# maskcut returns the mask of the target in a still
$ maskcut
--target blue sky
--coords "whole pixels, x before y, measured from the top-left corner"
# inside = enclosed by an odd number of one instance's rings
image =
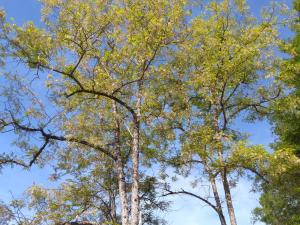
[[[196,200],[188,197],[180,196],[169,198],[174,202],[169,212],[165,214],[165,218],[169,221],[170,225],[215,225],[219,224],[217,216],[212,210],[204,206]],[[34,167],[29,172],[19,168],[5,168],[0,175],[0,199],[9,200],[13,196],[18,197],[26,188],[34,183],[45,186],[49,185],[48,178],[51,168],[47,167],[42,169]],[[40,4],[35,0],[0,0],[0,7],[5,9],[8,18],[14,18],[16,24],[20,25],[26,21],[31,20],[40,25]],[[234,202],[236,210],[238,225],[247,225],[251,224],[251,210],[258,204],[257,201],[258,196],[248,191],[251,189],[251,183],[244,180],[237,187],[233,192]],[[251,134],[250,139],[252,143],[257,143],[267,145],[275,138],[272,134],[270,125],[265,120],[254,124],[238,123],[240,129]],[[10,144],[12,137],[7,134],[0,134],[0,152],[8,151],[12,148]],[[270,2],[270,0],[248,0],[252,11],[257,16],[262,7]],[[179,180],[174,186],[189,188],[191,180],[186,179],[184,180]],[[281,2],[291,5],[291,0],[282,0]],[[290,33],[282,32],[282,36],[287,37]]]

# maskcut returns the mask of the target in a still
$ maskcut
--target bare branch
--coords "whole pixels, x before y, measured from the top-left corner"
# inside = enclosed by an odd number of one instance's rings
[[[200,196],[190,192],[186,191],[183,189],[182,189],[179,191],[173,191],[166,189],[164,191],[168,192],[164,194],[161,196],[166,196],[173,195],[182,194],[191,196],[196,198],[204,202],[211,207],[219,214],[219,211],[217,207],[208,200]]]

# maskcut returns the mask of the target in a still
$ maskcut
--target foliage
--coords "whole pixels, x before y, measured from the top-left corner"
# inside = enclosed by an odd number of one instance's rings
[[[284,52],[290,55],[290,58],[284,61],[281,67],[281,75],[278,79],[285,84],[287,89],[287,95],[283,98],[276,102],[273,107],[275,112],[271,118],[271,120],[275,125],[275,132],[279,137],[278,143],[279,147],[289,145],[294,148],[296,152],[299,152],[299,145],[300,125],[299,123],[300,119],[299,115],[300,95],[299,88],[300,90],[300,82],[299,78],[300,68],[300,33],[299,22],[300,3],[296,0],[294,3],[294,8],[296,12],[295,19],[291,25],[292,29],[295,33],[293,39],[284,44],[282,48]]]
[[[295,58],[282,62],[276,51],[282,43],[278,37],[278,25],[280,21],[276,15],[280,11],[275,4],[263,11],[261,20],[256,18],[250,13],[246,0],[204,1],[199,8],[184,0],[119,1],[93,0],[41,0],[43,29],[30,22],[20,27],[6,21],[5,14],[1,12],[1,31],[0,36],[2,63],[8,63],[2,77],[4,85],[1,89],[0,131],[14,133],[17,151],[0,155],[0,165],[10,164],[29,168],[35,163],[42,166],[52,160],[55,169],[52,180],[68,177],[58,187],[51,189],[34,186],[26,193],[29,201],[11,208],[19,209],[29,207],[34,213],[33,224],[54,224],[77,220],[87,220],[107,224],[138,225],[141,217],[144,224],[164,224],[163,220],[155,215],[156,210],[167,210],[168,202],[160,199],[157,187],[163,180],[148,175],[147,168],[162,164],[162,175],[171,164],[181,174],[188,176],[195,170],[209,185],[214,197],[212,201],[209,197],[183,190],[171,190],[169,185],[164,185],[165,194],[188,194],[209,205],[218,215],[222,225],[226,225],[226,217],[223,209],[226,204],[231,225],[237,225],[231,192],[239,178],[251,172],[261,180],[261,188],[274,191],[274,196],[281,177],[289,178],[297,174],[298,160],[288,151],[278,150],[272,155],[260,145],[249,144],[245,133],[236,128],[235,123],[243,119],[250,123],[262,119],[271,112],[270,103],[278,109],[273,118],[279,121],[276,130],[278,134],[284,133],[279,146],[285,143],[297,133],[287,122],[297,119],[298,95],[295,84],[298,62]],[[23,75],[11,69],[10,60],[19,62],[29,73]],[[289,191],[298,195],[298,190],[284,184],[275,201]],[[284,46],[287,52],[297,55],[297,37],[292,44]],[[285,96],[278,81],[286,81],[286,86],[294,88]],[[261,205],[268,205],[269,194],[261,199]],[[281,111],[287,107],[290,116],[283,115]],[[223,189],[225,200],[221,199]],[[290,210],[295,210],[291,203]]]
[[[237,224],[231,197],[231,190],[235,185],[241,175],[251,172],[258,173],[258,162],[254,161],[265,157],[268,153],[260,146],[248,146],[246,135],[235,127],[235,122],[244,119],[249,122],[253,122],[257,119],[261,119],[269,113],[268,105],[281,95],[280,87],[273,81],[278,75],[277,64],[279,60],[274,50],[280,44],[277,28],[278,19],[274,15],[278,9],[272,8],[262,14],[262,20],[258,20],[251,15],[245,1],[210,1],[199,14],[191,19],[187,41],[180,43],[173,53],[173,59],[168,68],[169,74],[169,81],[168,85],[171,89],[172,96],[168,99],[168,93],[165,101],[169,103],[170,113],[162,116],[166,127],[164,139],[168,139],[173,144],[167,154],[172,159],[170,164],[188,169],[181,174],[188,175],[192,170],[201,175],[200,179],[204,182],[209,182],[210,192],[206,197],[196,193],[189,193],[183,189],[179,191],[167,189],[166,194],[178,193],[192,195],[211,207],[219,215],[221,224],[226,224],[220,192],[220,188],[216,185],[219,181],[225,194],[224,202],[227,206],[231,225]],[[175,140],[167,136],[169,127],[175,128]],[[178,143],[179,138],[180,146],[173,152],[173,147]],[[213,201],[208,197],[214,195]]]
[[[262,193],[259,200],[261,207],[255,209],[254,214],[256,219],[271,225],[288,224],[292,224],[294,225],[299,224],[300,220],[299,214],[300,206],[299,202],[300,196],[300,191],[299,187],[300,183],[299,176],[300,160],[293,153],[293,149],[285,149],[277,150],[270,158],[268,167],[266,168],[268,182],[264,181],[260,186]]]
[[[285,43],[282,48],[284,52],[290,55],[290,58],[284,61],[281,66],[281,73],[278,80],[285,85],[287,94],[282,98],[278,99],[272,106],[274,112],[271,117],[271,121],[275,126],[275,132],[278,136],[277,142],[273,145],[274,149],[274,160],[278,163],[271,165],[267,173],[267,178],[270,182],[262,182],[260,187],[262,192],[260,199],[260,207],[254,210],[256,218],[270,225],[289,224],[300,224],[300,219],[299,215],[300,207],[300,191],[299,187],[300,183],[299,174],[300,169],[299,160],[295,155],[299,157],[300,141],[299,143],[300,127],[299,107],[300,103],[300,81],[299,77],[300,59],[299,61],[300,45],[299,15],[300,9],[300,1],[294,0],[294,8],[297,14],[291,26],[295,34],[292,40]]]
[[[180,0],[136,1],[98,1],[44,0],[42,13],[45,28],[39,28],[31,22],[19,27],[6,21],[3,13],[1,13],[1,40],[3,55],[8,59],[21,62],[23,67],[29,70],[31,74],[27,76],[12,73],[5,73],[4,79],[10,86],[3,87],[1,96],[5,106],[1,109],[1,131],[6,132],[13,132],[16,136],[15,144],[21,151],[16,154],[2,154],[1,164],[15,164],[29,168],[35,163],[42,163],[54,158],[58,173],[63,172],[72,175],[91,172],[94,177],[99,177],[88,166],[97,164],[101,168],[108,165],[99,178],[100,185],[106,185],[112,175],[118,179],[118,188],[114,187],[114,192],[118,189],[116,196],[123,224],[137,224],[139,219],[140,201],[139,197],[143,174],[140,169],[140,157],[147,161],[147,154],[143,155],[143,149],[146,145],[141,127],[147,126],[145,122],[146,114],[151,112],[154,99],[148,93],[154,79],[158,79],[157,68],[163,64],[164,52],[180,39],[179,32],[183,27],[185,1]],[[45,201],[51,206],[49,198],[60,203],[48,218],[53,223],[63,220],[70,220],[76,213],[79,199],[71,199],[63,205],[60,192],[54,192]],[[158,207],[151,206],[145,214],[151,220],[151,210]],[[68,183],[61,188],[67,188],[77,189]],[[151,191],[151,199],[155,192]],[[105,212],[99,209],[100,214]],[[77,193],[80,197],[83,193]]]

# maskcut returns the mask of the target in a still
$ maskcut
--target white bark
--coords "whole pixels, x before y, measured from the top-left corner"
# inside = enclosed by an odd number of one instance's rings
[[[139,89],[137,95],[136,109],[137,111],[136,115],[134,119],[133,139],[132,150],[132,180],[131,211],[131,225],[139,225],[140,210],[139,191],[139,151],[140,145],[139,141],[140,135],[140,125],[139,121],[141,113],[140,111],[142,98],[140,91],[141,87],[141,85],[139,82],[138,87]]]

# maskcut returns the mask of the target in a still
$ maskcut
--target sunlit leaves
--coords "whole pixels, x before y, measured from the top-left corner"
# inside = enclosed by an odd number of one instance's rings
[[[144,166],[152,167],[151,162],[168,162],[175,167],[195,158],[205,169],[200,172],[211,180],[220,178],[224,181],[231,176],[240,175],[247,170],[263,176],[268,173],[277,177],[293,169],[297,163],[288,151],[270,154],[261,145],[249,145],[245,134],[237,129],[234,123],[242,117],[251,122],[269,113],[269,104],[281,94],[276,82],[280,59],[275,52],[279,45],[277,25],[278,18],[267,10],[261,19],[253,18],[245,0],[210,1],[199,11],[189,8],[189,1],[179,0],[124,1],[88,0],[42,0],[44,29],[40,29],[30,22],[20,27],[6,22],[2,12],[2,38],[7,56],[18,60],[46,84],[37,93],[50,92],[45,102],[54,104],[50,110],[51,117],[38,104],[22,108],[20,91],[9,91],[4,94],[14,101],[14,107],[19,108],[14,125],[23,122],[42,135],[38,142],[46,141],[54,136],[43,136],[49,130],[58,136],[57,140],[68,141],[56,145],[50,142],[54,155],[48,154],[56,160],[55,172],[52,177],[55,181],[65,174],[73,177],[54,190],[48,190],[35,186],[27,193],[31,198],[30,207],[36,210],[40,221],[55,223],[68,221],[78,217],[96,220],[104,216],[103,222],[110,223],[119,217],[109,218],[107,211],[114,211],[104,203],[119,201],[116,178],[120,168],[115,167],[118,162],[125,175],[124,181],[127,185],[134,184],[132,169],[138,157],[132,159],[133,139],[141,142],[138,151]],[[14,128],[15,134],[19,135],[16,143],[29,157],[39,152],[38,143],[30,144],[35,135],[29,135],[27,130]],[[147,178],[142,172],[140,183],[144,192],[155,202],[154,178]],[[298,70],[297,65],[288,61],[282,64],[288,70],[280,75],[280,80],[287,81],[292,87],[294,79],[289,75]],[[9,81],[19,87],[30,86],[31,82],[20,76],[8,74]],[[285,98],[291,111],[297,113],[297,99]],[[155,204],[146,201],[142,207],[150,206],[150,211],[145,211],[150,221]],[[285,47],[293,55],[297,55],[297,47],[290,45]],[[131,192],[127,186],[124,191],[129,200]],[[286,104],[278,103],[282,112]],[[282,159],[290,159],[287,165]],[[236,178],[230,181],[236,185]],[[37,101],[32,97],[29,102]],[[25,95],[30,95],[28,90]]]

